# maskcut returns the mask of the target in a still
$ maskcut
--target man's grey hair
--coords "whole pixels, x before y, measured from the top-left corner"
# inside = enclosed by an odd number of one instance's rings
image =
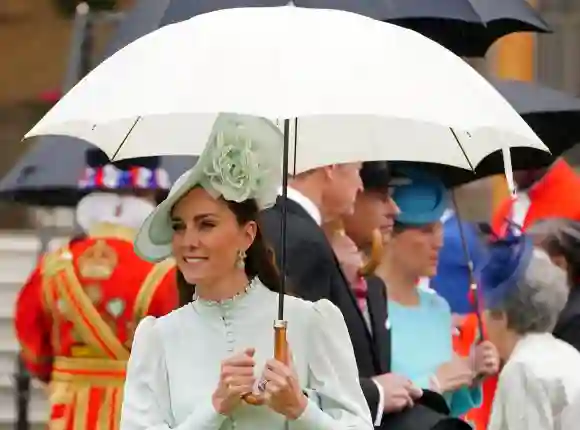
[[[554,264],[543,250],[535,249],[528,267],[524,275],[517,284],[506,296],[503,301],[489,311],[496,312],[505,312],[508,328],[519,334],[551,332],[555,326],[560,313],[563,309],[568,299],[569,289],[565,272]]]

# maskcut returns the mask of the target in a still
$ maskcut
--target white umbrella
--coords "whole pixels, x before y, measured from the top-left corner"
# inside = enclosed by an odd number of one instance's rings
[[[330,164],[350,161],[391,160],[434,162],[472,169],[487,155],[503,147],[525,146],[548,150],[505,99],[481,76],[460,58],[436,43],[410,30],[344,11],[309,9],[287,6],[271,8],[242,8],[223,10],[197,16],[187,21],[164,27],[134,42],[107,59],[63,97],[27,135],[64,134],[92,142],[116,159],[150,155],[180,154],[197,155],[202,151],[218,112],[230,112],[280,119],[301,118],[290,139],[290,163],[299,171]]]

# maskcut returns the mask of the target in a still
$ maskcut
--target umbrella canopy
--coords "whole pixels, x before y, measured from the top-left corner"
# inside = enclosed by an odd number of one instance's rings
[[[531,148],[510,148],[513,170],[521,170],[547,167],[558,157],[570,149],[580,141],[580,99],[569,94],[546,87],[526,82],[510,80],[497,80],[490,80],[494,85],[530,126],[546,145],[549,149],[550,153]],[[422,163],[421,167],[439,176],[450,187],[458,186],[479,179],[498,174],[504,173],[502,154],[498,151],[485,157],[477,167],[474,173],[451,166]],[[408,163],[395,163],[400,165]]]
[[[543,33],[550,32],[549,26],[525,0],[390,0],[382,2],[388,21],[417,31],[431,38],[459,55],[466,57],[483,57],[494,42],[506,35],[519,32],[536,32]]]
[[[86,164],[85,154],[88,148],[95,148],[88,143],[75,138],[56,136],[46,136],[34,144],[0,182],[0,199],[9,200],[31,205],[42,206],[75,206],[81,197],[87,193],[79,188],[79,181],[85,172]],[[173,183],[181,174],[193,165],[194,161],[193,157],[163,157],[159,166],[167,171]]]
[[[359,1],[355,0],[293,0],[293,4],[298,7],[345,10],[412,29],[434,40],[461,56],[472,57],[482,57],[496,40],[510,33],[523,32],[549,32],[548,26],[525,0],[422,0]],[[217,10],[238,7],[270,7],[287,5],[289,0],[142,0],[136,5],[133,15],[119,31],[117,47],[121,47],[159,27],[186,20],[197,15]]]
[[[520,114],[540,138],[549,148],[553,155],[558,156],[565,152],[580,141],[580,99],[570,94],[528,82],[509,80],[493,80],[491,81],[498,90]],[[531,157],[522,163],[522,168],[529,164],[538,164],[538,160]],[[541,154],[542,159],[550,158],[545,154]]]
[[[208,13],[174,25],[164,27],[136,41],[107,59],[67,93],[27,135],[59,134],[77,137],[94,143],[111,157],[122,158],[172,154],[199,155],[204,148],[219,112],[228,112],[277,119],[301,118],[292,130],[291,164],[299,172],[325,165],[352,161],[393,160],[434,162],[470,169],[490,153],[509,145],[547,149],[502,96],[480,75],[461,59],[441,46],[413,31],[344,11],[288,7],[272,8],[237,8]],[[133,76],[130,80],[117,79],[122,75]]]

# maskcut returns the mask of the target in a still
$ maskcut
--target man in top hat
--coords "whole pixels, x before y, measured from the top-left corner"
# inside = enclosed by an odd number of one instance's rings
[[[144,158],[111,163],[100,150],[87,150],[87,169],[78,186],[90,193],[79,201],[76,211],[76,220],[84,233],[59,249],[45,255],[20,292],[15,308],[15,326],[25,365],[34,377],[49,384],[50,407],[49,428],[69,430],[98,430],[118,428],[126,363],[129,357],[133,333],[139,321],[147,315],[162,316],[177,307],[177,294],[173,261],[167,260],[156,265],[141,260],[133,251],[133,238],[137,230],[156,205],[156,201],[170,186],[168,174],[159,167],[159,158]]]
[[[371,378],[382,373],[388,362],[387,351],[379,350],[347,278],[322,227],[323,223],[340,221],[344,215],[352,214],[357,194],[363,189],[359,171],[363,163],[350,163],[346,164],[326,166],[302,173],[289,179],[287,207],[286,263],[287,273],[292,291],[302,298],[314,301],[325,298],[334,303],[341,311],[345,319],[353,345],[360,377],[360,383],[375,423],[380,423],[385,407],[384,390]],[[283,203],[280,197],[274,206],[263,213],[262,224],[266,236],[273,246],[279,260],[281,249],[280,223]]]

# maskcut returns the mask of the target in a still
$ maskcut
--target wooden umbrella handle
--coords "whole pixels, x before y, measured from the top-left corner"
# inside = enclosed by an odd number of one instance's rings
[[[274,358],[279,361],[287,365],[289,364],[289,352],[287,340],[287,321],[279,320],[274,321]],[[241,399],[248,404],[257,406],[263,404],[263,400],[261,397],[257,396],[252,393],[247,393]]]

